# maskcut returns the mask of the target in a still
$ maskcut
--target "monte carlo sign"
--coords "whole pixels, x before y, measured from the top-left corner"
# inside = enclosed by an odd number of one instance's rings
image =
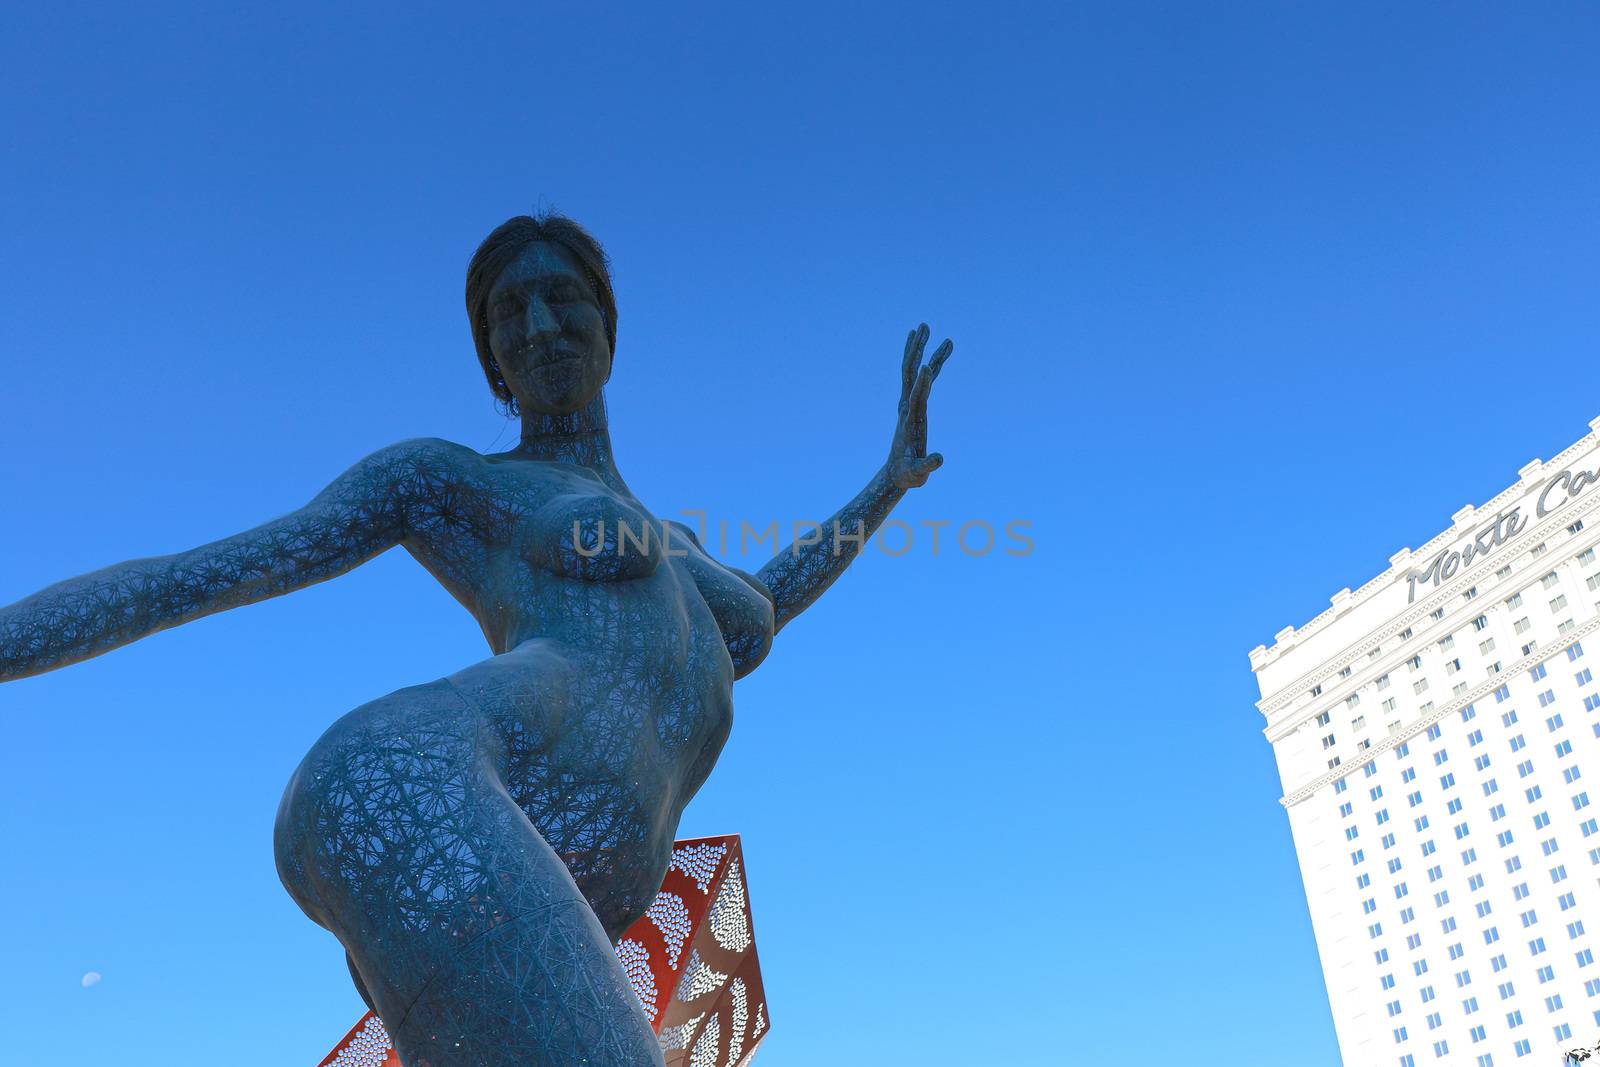
[[[1519,535],[1528,526],[1529,518],[1523,512],[1523,503],[1496,514],[1494,519],[1477,528],[1459,547],[1448,548],[1431,559],[1425,567],[1411,570],[1408,575],[1408,602],[1414,601],[1418,587],[1437,586],[1471,564],[1478,555],[1486,555],[1493,549]],[[1600,467],[1594,471],[1574,470],[1569,468],[1552,477],[1539,492],[1535,506],[1534,520],[1541,518],[1600,482]]]

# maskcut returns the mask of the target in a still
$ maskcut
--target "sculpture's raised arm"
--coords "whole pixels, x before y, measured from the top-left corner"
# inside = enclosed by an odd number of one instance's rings
[[[942,455],[927,453],[927,401],[933,383],[954,346],[946,339],[925,365],[921,360],[930,331],[924,323],[908,335],[902,365],[902,385],[897,422],[888,460],[863,489],[813,535],[801,538],[779,552],[756,576],[774,597],[775,629],[779,629],[817,599],[843,573],[908,489],[923,485],[931,473],[943,463]]]
[[[402,541],[407,536],[417,502],[424,496],[439,442],[421,439],[396,444],[370,455],[345,472],[303,508],[245,532],[185,552],[122,563],[53,585],[0,610],[0,682],[26,677],[87,659],[150,634],[206,615],[283,594],[341,574]]]

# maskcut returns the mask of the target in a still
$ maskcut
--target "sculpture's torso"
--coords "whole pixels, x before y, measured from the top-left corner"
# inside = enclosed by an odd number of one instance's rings
[[[680,813],[703,781],[730,732],[732,682],[764,656],[772,633],[772,604],[752,585],[706,556],[682,526],[664,528],[632,497],[577,464],[487,457],[453,445],[418,475],[431,484],[416,486],[422,506],[404,545],[478,620],[497,655],[452,679],[503,748],[500,771],[507,790],[567,865],[613,937],[648,906],[665,872]],[[575,526],[584,550],[574,547]]]

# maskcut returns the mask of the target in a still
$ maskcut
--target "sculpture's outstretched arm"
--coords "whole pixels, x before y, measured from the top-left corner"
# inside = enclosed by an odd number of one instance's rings
[[[927,401],[933,383],[954,346],[946,339],[925,365],[921,360],[930,331],[924,323],[908,335],[902,366],[902,387],[897,422],[888,460],[861,491],[814,534],[799,538],[777,554],[756,576],[774,598],[776,631],[814,602],[843,573],[908,489],[923,485],[931,473],[942,464],[942,455],[927,453]]]
[[[339,575],[405,539],[417,501],[426,493],[438,442],[421,438],[381,449],[345,472],[302,509],[242,533],[178,554],[124,562],[50,587],[0,610],[0,682],[26,677],[87,659],[153,633],[209,614],[276,596]]]

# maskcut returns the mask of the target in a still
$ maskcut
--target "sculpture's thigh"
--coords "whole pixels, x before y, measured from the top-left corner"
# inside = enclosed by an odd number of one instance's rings
[[[508,795],[499,777],[498,732],[485,726],[489,718],[446,681],[400,691],[350,713],[321,738],[293,777],[280,809],[276,837],[279,874],[302,907],[345,945],[407,1067],[436,1067],[588,1063],[597,1067],[661,1063],[654,1036],[601,927],[565,867]]]

